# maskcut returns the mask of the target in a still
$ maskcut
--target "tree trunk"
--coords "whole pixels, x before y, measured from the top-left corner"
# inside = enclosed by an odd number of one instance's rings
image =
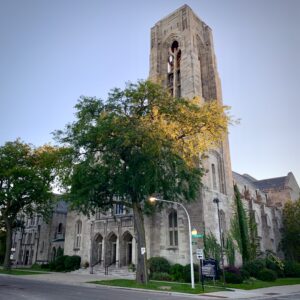
[[[148,282],[147,262],[146,243],[145,235],[144,222],[143,215],[141,207],[139,203],[134,202],[132,206],[133,208],[133,212],[135,227],[137,234],[137,258],[136,279],[137,283],[147,284]]]
[[[4,263],[4,269],[9,270],[11,269],[10,258],[12,242],[12,226],[7,217],[4,216],[5,225],[6,229],[6,247]]]

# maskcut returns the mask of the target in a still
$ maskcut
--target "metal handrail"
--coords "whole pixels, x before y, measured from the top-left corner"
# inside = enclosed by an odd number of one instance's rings
[[[104,269],[105,267],[105,275],[108,275],[108,268],[113,265],[116,264],[116,265],[120,262],[118,261],[113,261],[115,262],[111,262],[110,264],[105,265]]]

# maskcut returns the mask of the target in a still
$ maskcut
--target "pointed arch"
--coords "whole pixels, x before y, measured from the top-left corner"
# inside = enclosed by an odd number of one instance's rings
[[[179,246],[178,245],[178,225],[177,212],[178,211],[173,208],[168,212],[168,222],[169,240],[169,245],[175,247]]]
[[[122,266],[126,266],[131,264],[132,263],[133,255],[133,236],[127,229],[122,235],[120,241],[120,265]]]

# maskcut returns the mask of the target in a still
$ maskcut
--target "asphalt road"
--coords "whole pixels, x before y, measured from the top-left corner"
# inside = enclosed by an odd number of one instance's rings
[[[0,300],[70,300],[86,300],[84,299],[93,300],[95,299],[100,300],[141,300],[139,299],[148,300],[155,300],[159,299],[163,300],[167,300],[171,299],[176,300],[189,300],[194,299],[190,297],[176,296],[172,295],[147,292],[143,292],[120,289],[114,289],[98,286],[91,286],[91,287],[60,284],[49,282],[26,279],[16,277],[0,276]],[[203,300],[205,297],[201,297]]]
[[[102,300],[166,300],[189,300],[196,299],[207,300],[218,299],[211,296],[192,296],[174,295],[151,292],[145,292],[132,290],[109,288],[96,285],[85,286],[80,284],[74,285],[69,284],[69,285],[26,278],[14,277],[0,275],[0,300],[95,300],[93,299]],[[300,300],[300,292],[296,293],[284,296],[274,293],[264,294],[264,296],[256,297],[250,299],[287,300]]]

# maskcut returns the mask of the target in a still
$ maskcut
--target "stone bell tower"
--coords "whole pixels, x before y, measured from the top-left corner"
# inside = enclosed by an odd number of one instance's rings
[[[162,82],[163,86],[167,88],[174,97],[192,98],[198,96],[201,102],[217,101],[222,105],[222,97],[220,80],[219,78],[213,44],[212,32],[211,28],[198,18],[189,6],[185,5],[156,23],[151,30],[150,79],[155,81]],[[219,234],[217,212],[217,208],[215,203],[213,203],[213,199],[217,197],[220,201],[220,210],[222,233],[224,233],[228,230],[232,207],[233,184],[228,139],[227,134],[218,148],[212,150],[205,154],[206,157],[203,163],[206,173],[202,180],[203,186],[199,200],[195,203],[188,205],[192,222],[192,227],[196,228],[199,232],[211,232],[219,239]]]

